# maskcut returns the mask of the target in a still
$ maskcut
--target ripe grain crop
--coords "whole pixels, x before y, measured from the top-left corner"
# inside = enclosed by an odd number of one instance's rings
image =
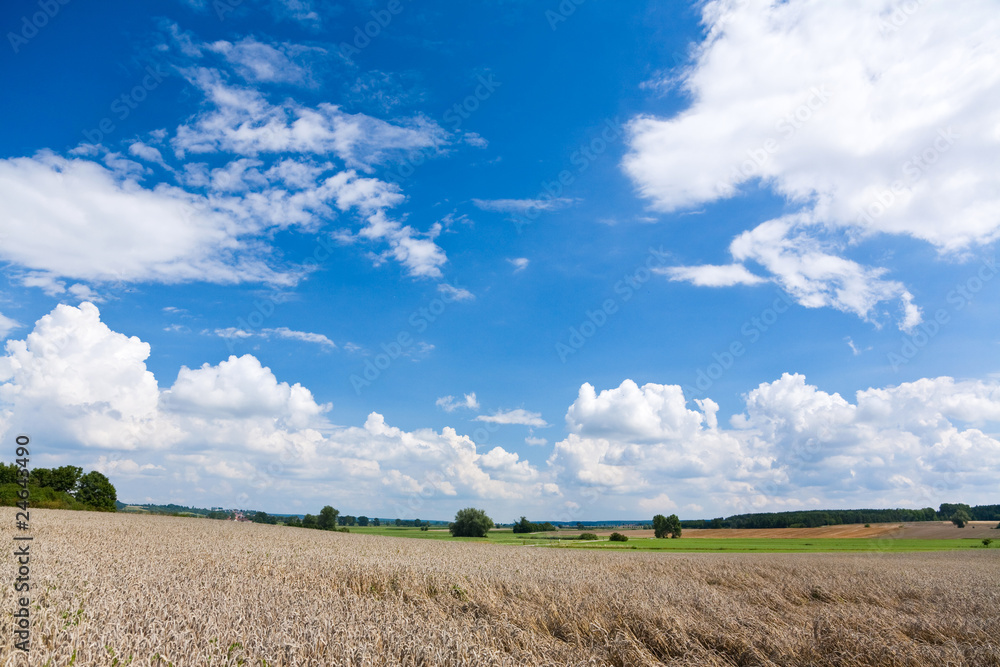
[[[197,519],[33,509],[31,665],[452,665],[939,665],[1000,666],[1000,550],[910,554],[670,554],[623,551],[610,553],[372,536]],[[1,665],[26,665],[9,632],[14,587],[4,584],[0,611],[5,619]],[[3,540],[12,545],[13,508],[3,511]],[[3,577],[14,580],[12,549],[5,549]]]

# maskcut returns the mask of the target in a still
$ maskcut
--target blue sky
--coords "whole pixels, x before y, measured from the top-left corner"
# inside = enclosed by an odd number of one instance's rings
[[[0,330],[8,340],[0,364],[0,429],[33,437],[38,465],[74,464],[107,472],[122,499],[306,512],[330,503],[352,514],[446,518],[465,505],[484,507],[496,518],[609,519],[675,512],[690,519],[759,510],[993,502],[1000,460],[995,245],[1000,229],[1000,185],[994,164],[1000,137],[1000,43],[995,2],[974,1],[957,13],[945,3],[718,0],[704,3],[494,2],[468,3],[176,0],[145,3],[11,2],[2,9],[4,122],[0,129]]]

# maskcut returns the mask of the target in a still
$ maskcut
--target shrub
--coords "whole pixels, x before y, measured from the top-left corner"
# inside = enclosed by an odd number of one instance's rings
[[[578,539],[583,540],[596,540],[600,538],[594,533],[582,533]]]
[[[610,536],[609,540],[617,542],[624,542],[628,541],[628,537],[622,534],[617,532],[613,532]]]
[[[871,524],[869,523],[867,523],[863,526],[866,528],[870,528],[871,526]]]
[[[989,538],[985,538],[981,540],[984,547],[989,548],[993,540]]]
[[[952,515],[950,520],[954,524],[959,528],[964,528],[966,524],[971,520],[967,512],[963,509],[959,509]]]
[[[427,531],[429,530],[429,526],[427,525],[423,525],[421,526],[420,527],[420,531]]]

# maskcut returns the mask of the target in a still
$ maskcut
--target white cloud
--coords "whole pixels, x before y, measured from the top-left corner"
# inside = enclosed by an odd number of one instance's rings
[[[399,516],[410,516],[432,498],[444,505],[435,513],[446,514],[452,503],[483,499],[510,503],[559,491],[528,462],[498,446],[480,455],[471,439],[450,429],[405,431],[388,425],[380,414],[372,412],[362,426],[332,426],[327,418],[331,405],[318,403],[306,387],[281,381],[251,354],[192,369],[182,366],[171,388],[161,391],[145,365],[150,349],[146,343],[112,331],[101,321],[97,307],[86,303],[77,308],[62,305],[40,320],[25,341],[9,341],[0,363],[0,431],[21,430],[54,444],[50,453],[60,461],[79,462],[81,449],[98,448],[104,452],[94,465],[113,474],[122,499],[150,496],[168,497],[183,482],[186,502],[235,506],[289,503],[300,500],[320,506],[329,502]]]
[[[902,284],[882,278],[882,269],[864,267],[844,258],[836,267],[834,251],[880,234],[909,236],[930,243],[942,253],[959,255],[977,244],[988,244],[1000,237],[1000,179],[992,158],[1000,144],[992,109],[1000,104],[1000,17],[989,0],[973,0],[957,13],[948,2],[924,1],[911,12],[895,12],[889,3],[819,3],[808,0],[714,0],[701,7],[707,36],[694,52],[695,60],[675,81],[692,99],[690,107],[669,119],[641,115],[629,122],[629,150],[622,167],[656,210],[669,212],[740,195],[740,188],[759,183],[799,208],[794,233],[772,236],[773,225],[748,232],[758,243],[733,259],[762,263],[784,287],[801,280],[804,288],[795,298],[871,318],[874,304],[898,300],[903,311],[901,329],[919,322],[919,314]],[[785,261],[794,265],[806,255],[818,256],[829,274],[806,276],[800,267],[782,270]],[[814,239],[839,235],[840,240],[816,255]],[[873,290],[852,283],[874,280]]]
[[[250,281],[290,284],[295,277],[269,269],[258,248],[247,239],[262,228],[261,221],[236,219],[213,205],[213,201],[163,183],[149,190],[95,162],[83,159],[68,159],[46,153],[30,158],[0,159],[0,197],[5,203],[0,222],[0,232],[7,236],[0,249],[0,258],[40,273],[38,277],[61,276],[101,283],[120,280],[174,283],[193,280],[227,283]]]
[[[280,105],[270,104],[262,93],[252,88],[228,85],[219,71],[202,67],[188,71],[188,80],[203,92],[212,105],[211,109],[178,128],[172,144],[178,155],[225,152],[251,157],[263,154],[290,153],[338,156],[350,167],[369,170],[372,166],[409,151],[439,148],[446,142],[446,131],[437,124],[422,117],[411,119],[406,126],[396,125],[362,114],[347,114],[337,104],[321,103],[312,109],[287,100]]]
[[[337,347],[335,343],[325,335],[316,333],[293,330],[286,327],[280,327],[276,328],[262,329],[262,333],[269,335],[273,334],[281,338],[296,340],[317,344],[324,347],[335,348]]]
[[[630,381],[598,394],[589,384],[581,387],[580,396],[567,413],[568,438],[557,443],[549,462],[565,490],[581,485],[602,489],[602,493],[630,497],[641,507],[657,502],[658,487],[668,484],[669,498],[677,502],[694,500],[718,513],[815,506],[934,506],[957,495],[975,502],[989,502],[995,472],[1000,466],[1000,442],[981,428],[1000,422],[1000,384],[937,378],[856,392],[855,403],[806,383],[804,376],[787,374],[773,382],[761,384],[745,396],[745,411],[731,418],[731,429],[719,428],[715,415],[719,406],[708,398],[697,402],[702,412],[689,409],[679,386],[648,384],[640,388]]]
[[[462,137],[463,141],[469,145],[478,148],[486,148],[489,142],[476,132],[465,132]]]
[[[683,266],[652,269],[653,272],[669,276],[671,281],[678,281],[689,282],[697,286],[718,287],[724,287],[738,285],[755,285],[766,281],[765,279],[752,273],[741,264],[732,264],[728,265],[715,265]]]
[[[438,398],[435,403],[439,407],[445,411],[450,413],[459,408],[478,410],[480,405],[476,397],[475,391],[465,395],[461,401],[450,395]]]
[[[756,510],[814,507],[935,506],[941,502],[992,503],[1000,464],[1000,382],[928,378],[889,387],[864,389],[847,398],[809,384],[802,375],[785,374],[746,393],[742,412],[720,424],[717,402],[699,398],[692,409],[679,386],[651,383],[640,386],[629,380],[601,392],[585,383],[566,414],[567,436],[555,444],[546,466],[537,468],[518,453],[495,445],[481,454],[472,439],[450,428],[401,430],[373,411],[360,426],[333,426],[331,409],[300,384],[281,381],[252,354],[180,370],[173,384],[163,391],[146,365],[150,345],[107,328],[95,306],[86,302],[77,308],[61,305],[39,320],[24,340],[8,341],[0,361],[0,435],[21,430],[49,443],[50,464],[79,463],[90,450],[98,468],[110,471],[123,499],[147,497],[209,505],[259,506],[262,501],[278,512],[294,499],[313,509],[329,503],[388,516],[447,516],[463,503],[474,502],[515,516],[519,508],[551,509],[551,497],[559,497],[569,519],[592,515],[601,507],[621,507],[623,512],[705,508],[709,516]],[[545,426],[538,413],[516,410],[478,417],[477,421]],[[439,405],[478,406],[471,392],[462,401],[443,396]],[[543,445],[542,439],[528,438],[528,445]]]
[[[577,200],[569,198],[549,198],[547,199],[496,199],[492,200],[474,199],[471,202],[481,210],[512,213],[522,215],[531,210],[550,211],[561,209],[573,204]]]
[[[455,286],[445,283],[440,283],[437,288],[439,292],[452,301],[460,301],[473,300],[475,299],[475,295],[467,289]]]
[[[145,143],[137,140],[129,145],[129,153],[148,162],[160,164],[165,164],[162,155],[158,149]]]
[[[529,436],[525,438],[525,443],[531,446],[543,446],[548,444],[548,440],[544,438]]]
[[[476,421],[486,422],[500,424],[513,424],[530,426],[535,427],[547,427],[548,425],[541,417],[540,413],[528,411],[524,409],[513,409],[505,411],[501,410],[492,415],[480,415],[475,418]]]
[[[272,45],[258,41],[252,37],[246,37],[235,44],[221,40],[206,46],[208,49],[223,56],[236,70],[245,79],[252,82],[271,83],[282,83],[302,85],[311,83],[309,69],[294,61],[306,54],[322,55],[325,51],[287,43],[278,45]]]
[[[22,326],[20,323],[0,313],[0,339],[6,338],[11,331]]]
[[[518,273],[526,269],[531,261],[527,258],[522,257],[518,258],[510,258],[506,261],[511,264],[514,268],[513,272]]]

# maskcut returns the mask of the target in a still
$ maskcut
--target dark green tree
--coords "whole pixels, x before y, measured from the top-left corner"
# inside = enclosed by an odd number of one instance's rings
[[[397,518],[394,523],[395,523],[395,526],[402,526],[403,523],[401,519]]]
[[[302,522],[298,516],[293,516],[285,518],[284,522],[286,526],[293,527],[302,527]]]
[[[315,529],[318,528],[317,518],[310,514],[306,514],[303,518],[302,523],[302,527],[305,528]]]
[[[83,472],[82,468],[75,466],[68,465],[50,470],[50,475],[49,486],[55,490],[61,492],[72,493],[75,491]]]
[[[456,513],[455,521],[449,524],[449,530],[453,537],[486,537],[488,531],[494,527],[494,523],[490,517],[482,510],[474,508],[465,508]]]
[[[339,511],[328,505],[323,507],[317,519],[317,528],[324,530],[336,530]]]
[[[523,515],[519,521],[514,524],[513,527],[512,532],[517,534],[528,533],[534,532],[533,524],[529,521]]]
[[[357,522],[358,526],[360,526],[365,527],[369,525],[369,518],[366,516],[362,515],[362,516],[357,517]]]
[[[668,526],[668,530],[671,538],[680,538],[682,533],[682,528],[680,520],[676,514],[672,514],[666,519]]]
[[[372,525],[377,527],[381,525],[380,521],[381,520],[377,518],[373,518],[371,521]]]
[[[9,464],[0,463],[0,484],[16,483],[19,479],[19,469],[17,465],[13,463]]]
[[[958,509],[950,518],[951,522],[959,528],[964,528],[965,526],[970,520],[969,514],[963,509]]]
[[[666,538],[669,531],[667,518],[661,514],[653,516],[653,526],[655,538],[658,539]]]
[[[75,495],[76,500],[97,510],[114,512],[116,508],[117,495],[114,487],[105,475],[97,471],[92,471],[80,477],[78,489]]]

